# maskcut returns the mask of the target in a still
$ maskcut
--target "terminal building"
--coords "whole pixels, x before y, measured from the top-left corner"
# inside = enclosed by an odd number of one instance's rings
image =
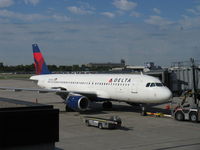
[[[108,67],[112,68],[121,67],[125,67],[125,60],[123,59],[122,58],[120,63],[114,63],[110,62],[104,63],[92,63],[86,64],[86,67],[92,68],[93,67]]]

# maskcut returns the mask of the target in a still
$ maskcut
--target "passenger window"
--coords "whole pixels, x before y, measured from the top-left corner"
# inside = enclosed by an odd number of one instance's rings
[[[150,83],[148,83],[147,82],[146,87],[149,87],[150,85]]]
[[[155,87],[155,83],[151,83],[151,87]]]

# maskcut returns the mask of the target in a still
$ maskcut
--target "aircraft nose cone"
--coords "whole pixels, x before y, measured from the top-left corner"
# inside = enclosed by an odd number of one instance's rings
[[[168,99],[172,98],[172,93],[167,87],[162,94],[162,99],[165,100],[170,100]]]
[[[158,102],[167,102],[171,99],[169,98],[172,98],[172,94],[170,90],[166,87],[158,90],[157,88],[155,95],[156,99],[157,97]]]

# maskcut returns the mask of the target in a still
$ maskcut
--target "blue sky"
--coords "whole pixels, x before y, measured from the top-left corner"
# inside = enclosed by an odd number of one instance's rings
[[[200,58],[200,0],[0,0],[0,61],[7,65],[28,64],[33,63],[31,44],[38,43],[48,64],[64,65],[81,64],[86,64],[90,62],[119,62],[121,58],[125,59],[128,65],[142,65],[146,62],[152,61],[159,65],[166,66],[170,66],[171,62],[188,60],[192,57],[196,59]]]

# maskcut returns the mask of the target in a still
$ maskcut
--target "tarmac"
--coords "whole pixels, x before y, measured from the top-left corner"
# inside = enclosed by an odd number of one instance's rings
[[[93,104],[91,110],[83,113],[73,112],[65,112],[65,105],[60,97],[51,93],[40,94],[36,92],[22,92],[0,91],[0,108],[11,107],[15,107],[39,105],[52,105],[60,110],[60,130],[59,128],[60,140],[56,144],[56,150],[79,150],[77,149],[86,150],[134,150],[186,150],[190,149],[195,150],[200,150],[200,123],[192,123],[188,121],[180,122],[170,118],[155,117],[149,116],[141,116],[137,109],[127,104],[114,102],[113,105],[113,109],[108,111],[103,110],[100,104]],[[122,120],[122,128],[111,130],[105,129],[101,129],[94,127],[88,127],[84,124],[83,119],[84,116],[91,116],[108,118],[114,115],[119,116]],[[0,87],[14,87],[33,88],[37,88],[36,84],[27,80],[0,80]],[[164,109],[166,105],[161,105],[157,107],[149,110],[152,111],[166,112]]]

